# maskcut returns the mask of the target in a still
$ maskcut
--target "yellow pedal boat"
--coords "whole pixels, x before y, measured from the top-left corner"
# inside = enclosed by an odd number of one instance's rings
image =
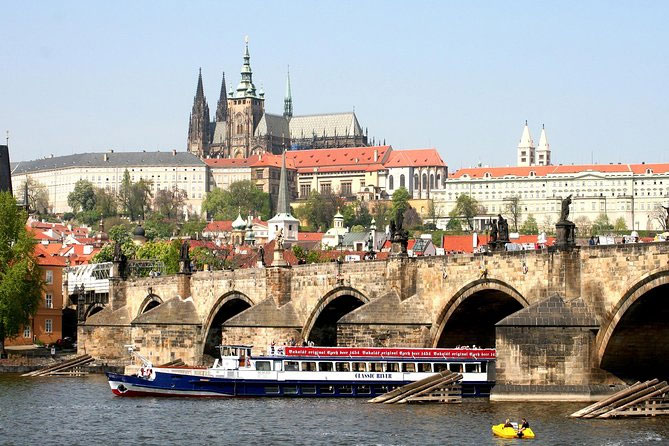
[[[510,427],[504,427],[504,423],[500,424],[491,426],[493,434],[499,437],[506,438],[519,438],[528,439],[535,438],[535,435],[531,428],[527,428],[523,431],[521,436],[517,432],[517,427],[512,428]],[[514,427],[518,424],[513,423]]]

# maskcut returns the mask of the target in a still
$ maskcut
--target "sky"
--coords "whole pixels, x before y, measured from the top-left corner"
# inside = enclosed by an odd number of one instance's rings
[[[361,125],[378,141],[385,141],[396,149],[436,147],[451,171],[476,165],[515,165],[517,145],[526,119],[537,145],[542,123],[546,128],[554,163],[669,162],[669,146],[666,136],[669,118],[669,1],[494,2],[490,1],[246,1],[238,2],[206,1],[0,2],[0,137],[9,131],[10,155],[14,161],[92,151],[185,150],[189,116],[195,92],[198,68],[202,68],[205,92],[213,118],[223,70],[228,87],[238,84],[245,36],[249,37],[254,83],[265,88],[267,112],[282,113],[286,71],[289,64],[295,115],[355,110]]]

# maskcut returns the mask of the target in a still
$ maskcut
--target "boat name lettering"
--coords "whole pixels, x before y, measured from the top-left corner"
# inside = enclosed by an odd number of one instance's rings
[[[375,379],[391,379],[393,374],[389,373],[356,373],[355,376],[356,379],[370,378]]]

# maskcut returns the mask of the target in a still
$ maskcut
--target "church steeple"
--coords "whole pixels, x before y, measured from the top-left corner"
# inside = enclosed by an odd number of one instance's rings
[[[518,147],[517,166],[530,166],[535,164],[535,147],[530,132],[527,121],[525,121],[525,126],[524,126],[520,142],[519,142]]]
[[[282,165],[280,173],[280,181],[277,202],[277,206],[276,213],[290,215],[290,199],[288,189],[288,182],[286,166],[286,154],[285,149],[282,156]]]
[[[292,118],[293,114],[293,109],[291,89],[289,67],[287,71],[286,86],[286,91],[284,101],[284,111],[283,116],[287,118]]]
[[[201,70],[200,67],[194,101],[190,118],[187,146],[188,151],[200,157],[207,157],[209,149],[209,128],[210,124],[209,119],[209,108],[204,94]]]
[[[282,157],[282,165],[280,173],[280,179],[279,190],[277,200],[276,212],[273,218],[268,221],[268,240],[274,240],[279,232],[281,232],[285,241],[290,243],[298,240],[298,234],[299,220],[292,216],[290,210],[290,191],[288,183],[288,176],[286,166],[286,151],[284,151]]]
[[[550,144],[548,143],[545,128],[542,123],[542,128],[540,136],[539,144],[536,150],[536,161],[538,165],[551,165],[551,155]]]
[[[227,118],[228,107],[227,106],[227,97],[225,79],[225,74],[223,71],[222,78],[221,89],[216,111],[216,122],[225,122]]]
[[[245,49],[243,57],[244,61],[241,70],[241,79],[236,92],[235,97],[241,98],[246,97],[256,97],[256,90],[252,80],[252,70],[250,64],[250,56],[248,44],[248,35],[245,38]]]

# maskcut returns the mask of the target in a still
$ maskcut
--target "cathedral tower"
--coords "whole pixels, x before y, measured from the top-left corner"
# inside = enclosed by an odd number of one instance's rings
[[[197,156],[203,158],[207,157],[209,153],[210,134],[209,129],[210,124],[209,117],[209,109],[204,95],[201,71],[200,69],[198,77],[198,82],[190,119],[187,146],[187,150]]]
[[[289,68],[288,66],[287,74],[286,87],[286,91],[284,101],[284,111],[283,116],[288,119],[292,118],[293,114],[293,109],[291,89]]]
[[[544,125],[543,124],[540,136],[539,144],[536,151],[536,165],[551,165],[551,155],[550,144],[548,143]]]

